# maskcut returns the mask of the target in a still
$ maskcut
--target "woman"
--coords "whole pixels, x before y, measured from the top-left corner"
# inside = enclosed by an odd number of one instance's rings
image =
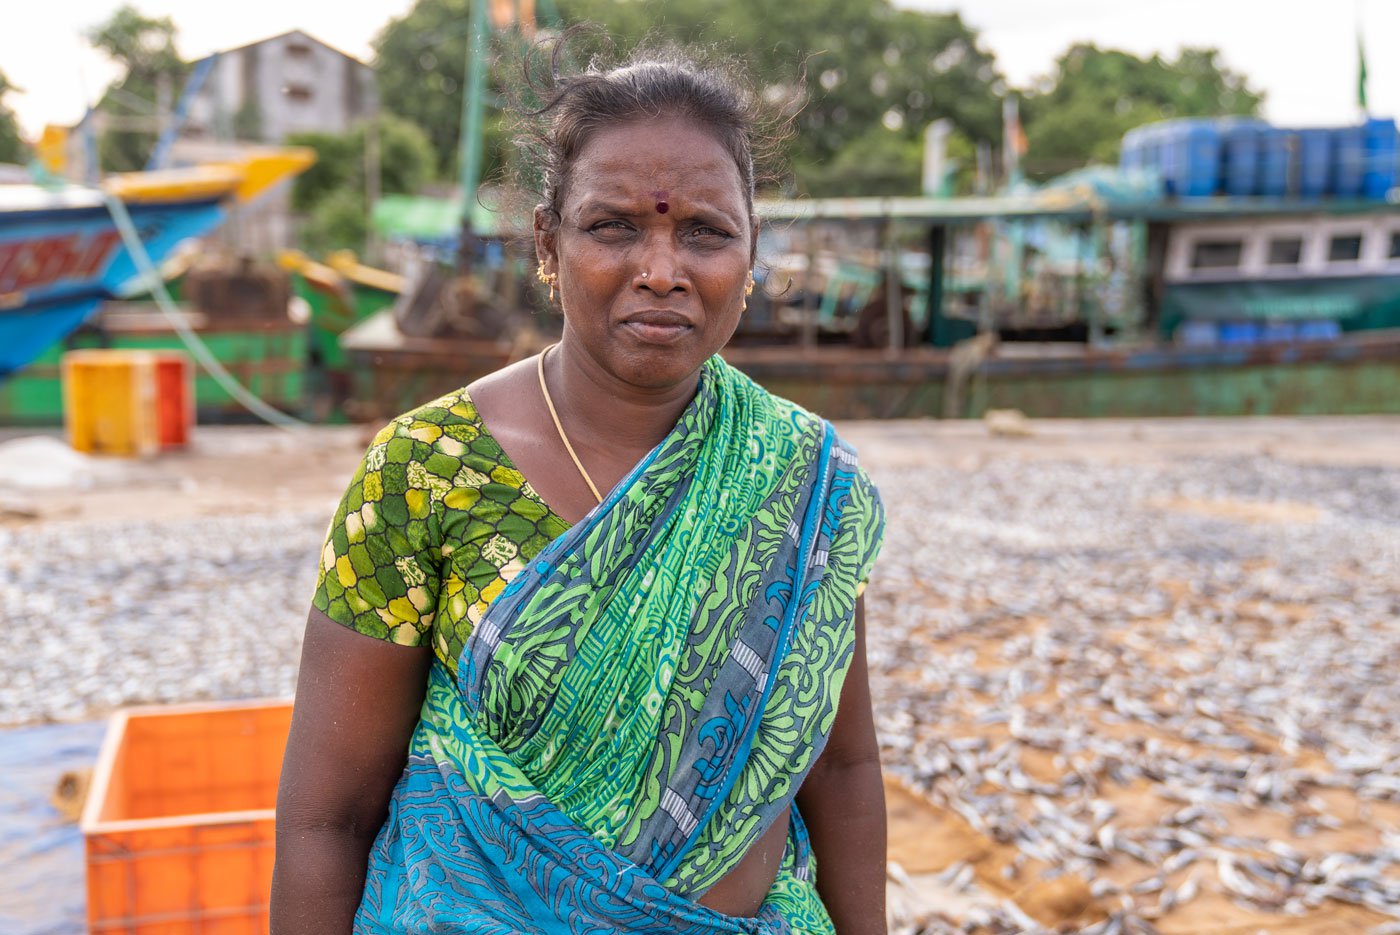
[[[377,435],[333,519],[322,556],[279,797],[272,930],[279,935],[327,932],[883,932],[885,815],[863,650],[861,591],[883,534],[878,495],[827,423],[761,389],[717,358],[744,311],[755,250],[752,100],[723,75],[669,56],[559,79],[547,95],[540,155],[545,189],[533,223],[541,274],[562,307],[564,331],[558,346],[398,418]]]

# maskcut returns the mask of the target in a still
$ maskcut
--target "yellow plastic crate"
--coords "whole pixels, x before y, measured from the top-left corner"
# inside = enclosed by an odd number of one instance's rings
[[[151,352],[101,349],[73,351],[64,354],[61,360],[64,419],[69,444],[78,452],[126,456],[149,456],[160,450],[160,438],[157,419],[157,358]]]

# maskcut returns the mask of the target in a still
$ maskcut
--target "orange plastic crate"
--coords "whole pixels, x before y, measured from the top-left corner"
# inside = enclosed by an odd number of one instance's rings
[[[89,932],[129,935],[266,935],[274,851],[274,811],[276,791],[292,710],[288,701],[126,709],[112,716],[81,823],[86,846]]]

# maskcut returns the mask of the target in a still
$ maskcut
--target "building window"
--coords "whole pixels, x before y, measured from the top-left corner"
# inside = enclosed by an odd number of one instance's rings
[[[1363,237],[1359,234],[1345,234],[1332,237],[1329,246],[1328,263],[1350,263],[1359,262],[1361,258]]]
[[[312,54],[312,50],[310,46],[302,43],[290,43],[285,48],[288,56],[294,58],[310,58]]]
[[[1268,246],[1267,265],[1271,267],[1297,267],[1301,261],[1303,246],[1303,241],[1301,237],[1284,237],[1271,239]]]
[[[1400,232],[1394,232],[1391,235],[1388,255],[1390,259],[1400,259]]]
[[[304,85],[288,85],[283,88],[284,95],[290,100],[302,103],[310,102],[314,98],[314,93],[312,89]]]
[[[1238,240],[1199,241],[1194,245],[1190,265],[1193,270],[1208,270],[1235,269],[1239,267],[1243,253],[1243,240]]]

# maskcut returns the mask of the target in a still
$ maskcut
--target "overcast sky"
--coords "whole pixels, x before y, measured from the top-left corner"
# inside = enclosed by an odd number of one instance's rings
[[[1267,91],[1266,115],[1280,124],[1337,124],[1354,120],[1357,65],[1356,25],[1360,14],[1367,40],[1372,112],[1400,116],[1400,58],[1392,47],[1400,36],[1400,0],[949,0],[898,0],[905,5],[936,10],[958,10],[976,28],[1013,84],[1024,85],[1051,69],[1055,56],[1075,41],[1085,40],[1142,54],[1157,51],[1172,55],[1183,45],[1219,46],[1228,65],[1247,74],[1255,86]],[[82,31],[103,20],[121,4],[115,0],[39,0],[24,18],[12,17],[0,34],[0,70],[25,91],[7,98],[28,134],[36,134],[46,122],[74,124],[117,71],[83,42]],[[413,0],[240,0],[216,4],[203,0],[136,0],[137,7],[149,15],[171,15],[179,27],[179,49],[188,59],[297,28],[368,60],[372,37],[389,18],[410,9]]]

